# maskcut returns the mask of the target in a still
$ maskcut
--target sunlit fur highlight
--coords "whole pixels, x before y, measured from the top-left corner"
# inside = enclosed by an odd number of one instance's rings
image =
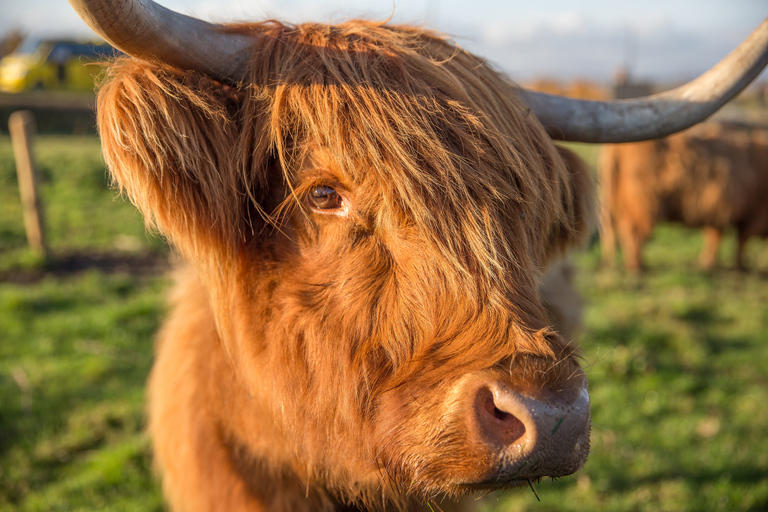
[[[207,486],[209,502],[235,509],[248,501],[243,485],[277,510],[332,510],[340,503],[408,509],[415,501],[467,492],[464,480],[483,477],[493,462],[460,445],[465,434],[444,394],[461,375],[485,370],[532,394],[558,392],[580,373],[571,341],[552,330],[538,290],[543,272],[586,238],[592,222],[592,186],[582,163],[568,151],[556,147],[508,81],[483,62],[436,34],[415,28],[356,21],[337,26],[266,23],[230,27],[232,31],[251,33],[257,41],[248,80],[234,88],[189,72],[129,59],[115,62],[98,96],[98,115],[105,156],[117,185],[192,265],[181,279],[175,307],[161,336],[158,360],[150,384],[150,425],[171,502],[181,509],[193,506],[184,500]],[[302,200],[310,185],[329,180],[350,194],[355,211],[342,221],[314,216]],[[204,453],[191,454],[174,429],[185,422],[192,438],[216,433],[223,441]],[[294,502],[284,496],[303,488],[306,501]],[[223,475],[241,474],[236,492]]]

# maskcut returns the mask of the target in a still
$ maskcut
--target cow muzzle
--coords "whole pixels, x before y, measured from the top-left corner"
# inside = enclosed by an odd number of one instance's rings
[[[471,487],[493,487],[520,484],[544,476],[556,477],[572,474],[584,465],[589,451],[590,401],[586,379],[582,374],[572,380],[566,390],[526,392],[513,389],[510,384],[492,374],[481,373],[467,376],[458,387],[467,428],[468,442],[492,461],[491,467],[481,481],[463,483]]]

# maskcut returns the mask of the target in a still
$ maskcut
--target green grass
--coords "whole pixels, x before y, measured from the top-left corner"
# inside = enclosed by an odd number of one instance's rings
[[[161,510],[161,498],[151,471],[150,445],[144,435],[144,382],[151,366],[153,336],[164,310],[163,293],[168,283],[162,273],[152,272],[137,276],[129,272],[132,262],[162,259],[163,245],[144,233],[143,222],[133,208],[110,191],[96,137],[40,137],[36,150],[51,256],[44,260],[26,249],[21,207],[9,138],[0,136],[0,510]],[[71,262],[86,257],[111,271],[82,270]]]
[[[136,272],[134,262],[164,254],[163,244],[145,234],[140,216],[109,189],[95,138],[40,137],[37,149],[52,255],[47,262],[26,250],[9,140],[0,136],[0,510],[38,511],[61,510],[162,511],[162,500],[151,470],[150,446],[144,435],[144,382],[151,366],[153,335],[164,313],[163,295],[168,283],[162,272]],[[534,484],[540,502],[528,488],[483,501],[486,511],[549,510],[768,510],[768,285],[768,243],[752,241],[748,252],[754,271],[744,274],[725,269],[709,274],[698,269],[697,256],[701,241],[698,233],[667,226],[658,230],[646,253],[649,273],[639,277],[599,267],[599,246],[578,257],[578,284],[588,301],[581,345],[591,388],[593,414],[592,451],[585,469],[575,476]],[[81,270],[63,262],[93,254],[101,255],[93,268]],[[726,263],[732,261],[732,236],[723,249]],[[595,148],[576,147],[590,161],[594,161]],[[128,258],[127,268],[103,263]]]
[[[134,510],[159,509],[159,499],[150,473],[151,459],[148,444],[143,434],[144,382],[151,365],[152,337],[162,311],[162,278],[139,283],[128,275],[107,275],[94,270],[68,278],[46,278],[32,286],[4,283],[0,289],[0,408],[0,509],[37,510],[120,510],[123,504]]]

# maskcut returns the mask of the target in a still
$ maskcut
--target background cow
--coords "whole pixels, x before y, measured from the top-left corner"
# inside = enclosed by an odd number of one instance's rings
[[[589,235],[593,218],[593,186],[582,163],[569,151],[556,147],[547,132],[580,133],[579,127],[554,124],[547,105],[561,100],[524,94],[485,63],[439,35],[416,28],[358,21],[335,26],[270,22],[221,28],[171,13],[149,2],[135,2],[127,9],[96,0],[81,7],[83,15],[123,51],[143,58],[115,62],[98,96],[98,122],[106,160],[119,187],[184,257],[171,313],[160,335],[157,358],[150,380],[150,429],[166,495],[177,510],[270,510],[417,509],[433,499],[528,484],[535,478],[570,474],[583,466],[589,447],[590,412],[586,380],[571,340],[550,325],[571,326],[569,318],[549,318],[566,292],[546,301],[539,290],[569,285],[566,255]],[[602,124],[586,127],[593,133],[628,131],[635,137],[659,136],[657,119],[625,126],[626,113],[617,112],[621,129]],[[749,75],[768,58],[768,25],[761,30],[759,58],[747,65]],[[735,90],[733,83],[716,92],[709,111]],[[707,115],[706,109],[688,117],[689,124]]]
[[[746,130],[741,127],[712,123],[660,140],[617,145],[607,145],[602,148],[599,163],[602,192],[602,234],[603,254],[606,262],[613,262],[617,237],[622,250],[626,269],[635,271],[643,268],[642,249],[657,222],[678,222],[688,227],[704,229],[704,245],[699,259],[706,269],[716,265],[718,248],[724,229],[736,228],[738,242],[736,266],[744,269],[744,247],[750,236],[768,236],[768,136],[760,130]]]

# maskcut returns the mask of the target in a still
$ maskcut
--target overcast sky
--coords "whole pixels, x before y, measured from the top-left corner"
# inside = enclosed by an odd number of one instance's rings
[[[311,21],[333,22],[357,17],[377,19],[392,17],[395,22],[418,24],[450,33],[466,48],[491,60],[515,79],[524,80],[543,76],[565,78],[582,77],[607,81],[621,64],[627,64],[637,78],[670,81],[690,79],[704,71],[723,57],[753,30],[768,14],[768,0],[439,0],[159,0],[165,7],[212,21],[257,20],[270,17],[292,22]],[[17,27],[34,36],[70,36],[87,37],[91,32],[72,10],[66,0],[0,0],[0,34]]]

